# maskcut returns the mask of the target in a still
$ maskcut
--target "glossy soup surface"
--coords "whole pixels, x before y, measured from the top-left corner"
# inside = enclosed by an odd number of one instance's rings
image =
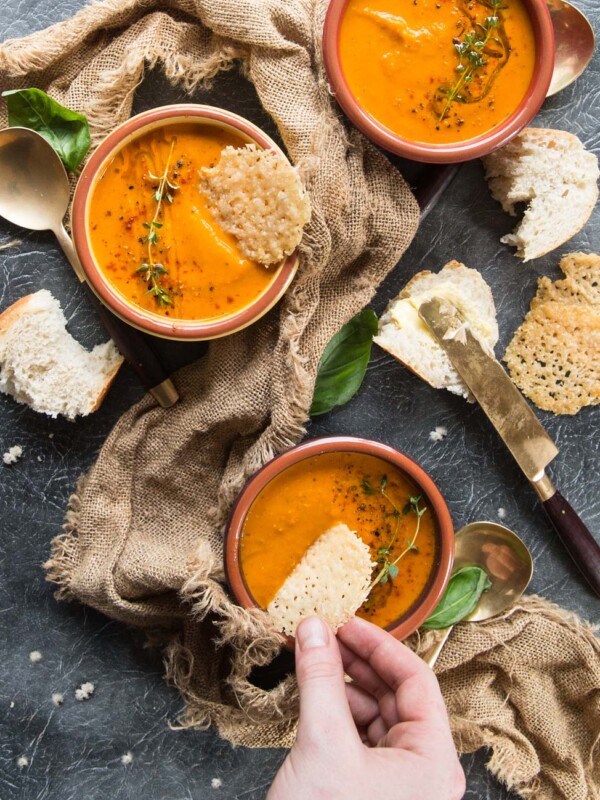
[[[392,539],[395,523],[392,505],[380,494],[366,494],[364,481],[378,489],[383,476],[387,476],[386,492],[400,510],[404,510],[411,496],[417,494],[416,486],[388,462],[373,456],[350,452],[324,454],[307,458],[289,467],[266,486],[255,500],[246,517],[240,543],[240,562],[247,587],[258,604],[266,608],[306,550],[322,534],[336,523],[343,522],[356,532],[372,550],[372,561],[378,560],[377,551]],[[398,563],[399,573],[393,581],[375,587],[359,614],[383,627],[397,620],[413,606],[426,586],[436,561],[437,537],[431,511],[427,510],[423,516],[416,542],[417,550],[408,552]],[[401,516],[395,544],[391,555],[398,555],[415,533],[416,515],[410,512]]]
[[[341,23],[339,49],[342,69],[352,93],[366,112],[393,132],[409,140],[430,144],[454,143],[467,140],[492,130],[515,111],[529,87],[534,71],[535,45],[532,24],[522,0],[501,0],[499,6],[482,0],[350,0]],[[487,36],[482,27],[491,16],[497,19],[495,27],[488,26],[489,38],[481,52],[485,65],[475,69],[467,54],[459,55],[457,48],[465,46],[466,38],[473,32],[471,50]],[[457,99],[447,102],[453,93]]]
[[[267,268],[243,257],[233,236],[223,231],[208,209],[204,198],[199,191],[198,169],[218,162],[222,148],[230,145],[242,148],[247,142],[225,128],[212,124],[182,123],[166,125],[146,133],[128,143],[112,157],[94,188],[89,207],[89,221],[91,244],[97,263],[110,283],[132,303],[146,310],[168,317],[189,320],[208,320],[230,315],[245,308],[267,288],[277,272],[277,268]],[[146,294],[148,286],[136,270],[148,260],[147,223],[152,219],[156,208],[155,192],[158,184],[150,175],[161,176],[167,165],[173,140],[175,144],[170,160],[169,179],[178,189],[171,192],[173,203],[163,202],[161,207],[159,239],[152,256],[168,271],[159,281],[173,301],[169,305],[158,303],[154,295]]]

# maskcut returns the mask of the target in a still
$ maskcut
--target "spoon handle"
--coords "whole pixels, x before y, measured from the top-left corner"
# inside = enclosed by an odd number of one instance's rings
[[[172,406],[179,398],[178,392],[144,334],[122,321],[109,311],[95,294],[85,279],[85,274],[70,236],[61,224],[54,232],[68,260],[85,288],[88,298],[101,322],[119,350],[135,372],[142,384],[164,409]]]
[[[427,651],[421,655],[422,660],[426,662],[432,670],[448,638],[454,627],[455,626],[451,626],[446,628],[442,637]]]

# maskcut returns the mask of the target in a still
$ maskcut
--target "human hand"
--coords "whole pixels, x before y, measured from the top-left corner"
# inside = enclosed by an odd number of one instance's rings
[[[423,661],[388,633],[357,617],[341,628],[336,639],[331,629],[317,617],[301,622],[296,634],[296,668],[300,694],[300,718],[296,742],[278,772],[266,800],[433,800],[459,800],[465,792],[465,779],[451,736],[445,705],[435,675]],[[344,683],[344,671],[352,678],[353,683]]]

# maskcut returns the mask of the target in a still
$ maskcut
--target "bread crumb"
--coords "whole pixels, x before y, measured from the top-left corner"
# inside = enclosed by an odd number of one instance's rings
[[[90,682],[84,682],[75,692],[75,696],[78,701],[84,701],[90,699],[93,694],[95,690],[94,684]]]
[[[21,770],[29,765],[29,760],[27,756],[22,755],[17,758],[17,765]]]
[[[447,436],[448,432],[447,428],[444,426],[436,426],[436,428],[429,433],[429,438],[432,442],[436,442],[441,441]]]
[[[10,447],[8,451],[3,454],[3,461],[5,465],[9,465],[17,462],[23,453],[23,449],[19,444],[14,446]]]
[[[52,703],[57,707],[61,705],[64,701],[64,695],[61,693],[53,693],[52,696]]]
[[[121,756],[121,761],[122,765],[130,765],[133,761],[133,755],[131,751],[127,751],[126,753]]]
[[[12,700],[9,707],[12,709],[15,707],[15,702],[13,701]]]
[[[42,659],[43,657],[41,652],[37,650],[35,650],[30,652],[29,656],[31,663],[39,663]]]
[[[53,439],[55,434],[53,433],[49,433],[48,436],[49,439]]]
[[[211,787],[214,789],[220,788],[222,785],[222,780],[219,778],[213,778],[211,781]]]
[[[37,456],[37,461],[40,462],[43,460],[42,456],[40,455]]]

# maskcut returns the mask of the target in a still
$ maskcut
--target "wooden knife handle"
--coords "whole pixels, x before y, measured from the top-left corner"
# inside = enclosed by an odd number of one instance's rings
[[[428,164],[416,180],[413,190],[421,211],[421,222],[425,219],[437,203],[441,196],[458,173],[462,163],[455,164],[433,165]]]
[[[559,537],[578,568],[596,595],[600,597],[600,547],[588,529],[568,502],[554,487],[545,475],[539,486],[534,483],[534,487],[540,496],[544,509]]]
[[[121,320],[109,311],[97,297],[88,285],[84,283],[84,287],[97,315],[119,350],[134,370],[143,386],[152,394],[162,407],[167,408],[174,404],[178,398],[178,393],[151,346],[146,340],[144,334]]]

